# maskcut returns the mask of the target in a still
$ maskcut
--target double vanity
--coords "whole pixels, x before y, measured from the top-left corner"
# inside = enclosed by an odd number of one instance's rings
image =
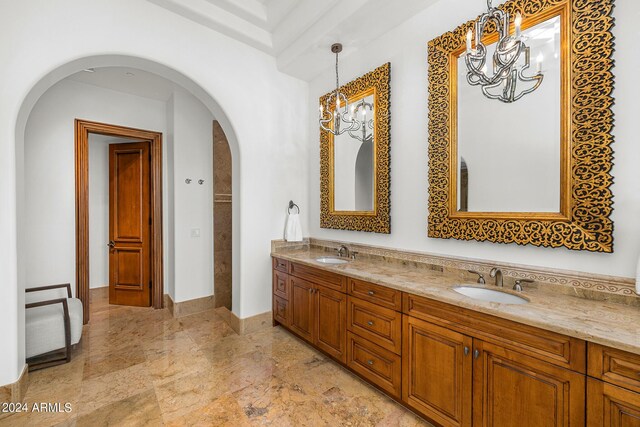
[[[512,291],[512,282],[499,289],[488,276],[486,285],[477,283],[477,276],[462,270],[458,272],[430,265],[376,256],[336,257],[326,248],[310,246],[273,249],[273,320],[391,397],[437,425],[448,426],[640,426],[640,311],[638,307],[580,298],[522,283],[523,292]]]

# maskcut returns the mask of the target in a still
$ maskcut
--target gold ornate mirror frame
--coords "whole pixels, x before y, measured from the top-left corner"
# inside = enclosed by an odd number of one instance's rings
[[[320,224],[322,228],[375,232],[390,234],[390,63],[387,63],[339,88],[340,92],[345,94],[349,103],[356,100],[373,94],[374,104],[374,180],[373,211],[334,211],[334,135],[321,129],[320,134],[320,195],[321,201]],[[320,104],[324,105],[330,93],[320,98]]]
[[[465,49],[466,35],[476,21],[470,21],[428,43],[429,85],[429,208],[428,237],[524,244],[548,247],[566,247],[570,249],[603,252],[613,252],[613,224],[609,217],[612,210],[611,174],[613,114],[611,110],[613,83],[612,67],[613,37],[611,33],[613,0],[510,0],[499,7],[514,17],[520,12],[523,18],[523,30],[555,16],[561,16],[562,81],[561,102],[561,196],[559,213],[459,212],[456,205],[457,171],[457,59]],[[484,36],[486,44],[497,40],[495,28],[488,28]]]

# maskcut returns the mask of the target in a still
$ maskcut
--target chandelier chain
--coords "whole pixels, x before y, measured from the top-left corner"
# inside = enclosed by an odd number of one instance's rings
[[[339,66],[339,62],[338,58],[339,54],[340,53],[336,52],[336,60],[335,64],[336,76],[336,94],[338,94],[339,86],[339,72],[338,74]]]

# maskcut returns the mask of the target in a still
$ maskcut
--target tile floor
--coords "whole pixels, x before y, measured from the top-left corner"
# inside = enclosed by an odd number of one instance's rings
[[[239,336],[212,310],[174,320],[169,311],[108,305],[107,292],[92,290],[91,323],[85,327],[82,340],[69,364],[32,372],[25,400],[30,407],[37,402],[71,403],[72,412],[39,413],[35,412],[14,414],[0,420],[1,426],[99,426],[103,425],[234,426],[268,425],[279,426],[414,426],[428,425],[419,418],[279,327]]]

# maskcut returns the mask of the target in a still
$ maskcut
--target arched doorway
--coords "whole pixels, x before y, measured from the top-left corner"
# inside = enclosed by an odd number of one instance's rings
[[[230,159],[234,173],[239,170],[239,156],[236,137],[224,112],[211,95],[187,77],[168,67],[154,62],[134,57],[109,55],[80,59],[64,65],[50,72],[48,76],[39,81],[27,96],[21,108],[16,127],[16,151],[24,150],[26,124],[33,108],[40,97],[50,88],[59,81],[70,75],[86,68],[97,68],[109,66],[124,66],[138,69],[157,74],[179,85],[187,90],[209,109],[218,122],[221,129],[223,128],[230,151]],[[24,184],[19,181],[25,177],[20,170],[24,171],[24,156],[18,156],[17,167],[19,171],[18,176],[18,188]],[[18,249],[19,280],[20,284],[20,264],[24,265],[24,259],[27,254]],[[24,211],[24,200],[18,200],[18,216]],[[239,204],[235,203],[233,207],[233,216],[239,215]],[[24,227],[18,226],[18,238],[24,235]],[[237,233],[230,233],[229,240],[237,239]],[[236,264],[240,261],[234,258],[231,263]],[[75,282],[74,288],[78,287],[79,283]],[[239,241],[233,246],[238,247]],[[24,278],[24,269],[22,273]]]

